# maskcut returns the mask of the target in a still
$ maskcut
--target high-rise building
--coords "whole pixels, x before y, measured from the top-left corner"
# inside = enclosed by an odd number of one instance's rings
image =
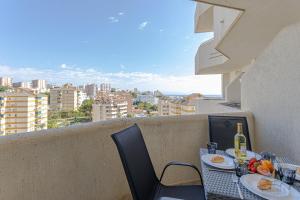
[[[30,89],[31,87],[31,86],[30,82],[15,82],[14,84],[13,82],[13,87],[16,88],[25,88]]]
[[[86,93],[79,89],[77,91],[77,100],[78,98],[77,102],[78,106],[77,105],[78,108],[82,105],[83,101],[84,101],[89,98],[87,97]]]
[[[12,85],[12,78],[8,77],[0,77],[0,86],[11,87]]]
[[[93,98],[92,99],[96,97],[97,91],[97,85],[95,84],[89,84],[85,86],[85,92],[89,98]]]
[[[128,113],[132,113],[132,98],[130,94],[126,92],[120,92],[122,91],[114,92],[114,93],[102,91],[103,92],[99,92],[97,96],[93,105],[93,121],[97,121],[110,119],[117,118],[126,117]]]
[[[0,133],[3,135],[8,135],[18,133],[34,131],[43,129],[47,129],[47,112],[48,100],[47,96],[43,95],[36,95],[32,92],[24,90],[18,90],[14,92],[8,92],[0,93]]]
[[[93,117],[92,115],[93,121],[98,121],[111,119],[125,117],[127,116],[127,105],[128,105],[127,101],[123,100],[119,100],[107,99],[101,98],[103,99],[97,99],[95,105],[94,103],[92,109]]]
[[[32,88],[38,91],[39,92],[46,92],[47,90],[47,85],[45,80],[32,80]]]
[[[107,92],[111,91],[111,84],[107,83],[104,83],[100,84],[100,91],[107,91]]]
[[[66,84],[61,87],[55,87],[50,89],[50,110],[53,111],[70,111],[77,110],[78,106],[78,101],[77,88],[73,86],[70,84]]]

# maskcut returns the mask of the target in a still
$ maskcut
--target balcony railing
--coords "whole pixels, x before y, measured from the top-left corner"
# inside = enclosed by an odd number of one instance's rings
[[[199,166],[199,148],[206,146],[208,139],[208,124],[207,115],[189,115],[185,116],[174,116],[147,118],[119,119],[71,126],[67,128],[54,129],[8,136],[3,136],[0,140],[1,145],[0,160],[1,171],[0,176],[0,199],[11,200],[15,199],[46,200],[61,199],[70,200],[95,199],[116,200],[130,199],[130,193],[125,174],[123,170],[119,156],[110,135],[135,123],[140,126],[154,166],[157,173],[161,173],[163,167],[169,160],[178,160],[186,162],[191,162]],[[198,177],[192,171],[175,171],[183,169],[173,168],[165,178],[166,184],[182,183],[184,181],[195,181]],[[248,116],[249,133],[253,133],[253,125],[251,113],[234,113],[234,115]]]

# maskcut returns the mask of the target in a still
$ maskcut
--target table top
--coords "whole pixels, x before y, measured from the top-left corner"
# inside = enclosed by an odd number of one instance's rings
[[[208,170],[214,167],[212,167],[207,165],[201,160],[201,156],[207,154],[207,149],[200,149],[201,172],[202,172],[203,179],[205,191],[207,195],[207,199],[240,199],[240,198],[236,184],[232,180],[232,173],[220,172],[216,171],[212,171]],[[240,187],[244,197],[244,199],[253,200],[261,200],[264,199],[251,192],[247,189],[240,183]],[[289,161],[287,158],[283,158],[279,157],[280,158],[276,158],[278,162],[285,162],[293,164],[296,164],[294,163]],[[299,191],[300,191],[300,183],[296,182],[293,187]],[[217,153],[222,155],[226,155],[227,154],[223,151],[217,151]]]

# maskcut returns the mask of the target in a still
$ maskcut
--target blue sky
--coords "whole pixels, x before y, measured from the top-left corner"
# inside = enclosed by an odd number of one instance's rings
[[[66,82],[72,82],[77,85],[92,82],[110,82],[116,87],[124,89],[131,89],[135,87],[145,90],[159,89],[169,93],[181,93],[200,92],[208,94],[220,94],[220,76],[194,76],[194,56],[200,43],[212,37],[211,33],[193,34],[195,2],[186,0],[80,0],[0,0],[0,27],[1,31],[0,44],[0,76],[8,75],[13,77],[15,81],[24,81],[36,78],[43,78],[52,83],[59,84]]]

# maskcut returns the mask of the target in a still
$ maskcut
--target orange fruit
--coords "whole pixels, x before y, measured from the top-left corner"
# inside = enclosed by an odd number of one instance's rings
[[[274,169],[272,162],[268,160],[262,160],[261,163],[261,167],[262,165],[264,169],[269,169],[271,173]]]
[[[261,165],[257,167],[257,172],[262,175],[267,176],[271,176],[271,173],[269,168],[265,166]]]

